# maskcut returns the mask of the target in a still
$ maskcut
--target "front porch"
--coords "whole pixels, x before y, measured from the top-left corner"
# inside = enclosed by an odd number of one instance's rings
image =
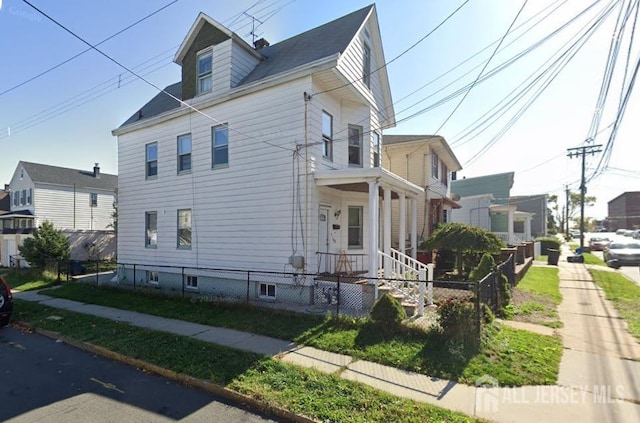
[[[492,232],[508,245],[519,245],[533,240],[531,228],[531,225],[534,214],[526,212],[518,211],[516,206],[512,205],[491,205],[490,212],[492,224]],[[501,227],[495,228],[499,225]],[[504,230],[506,225],[506,231]]]

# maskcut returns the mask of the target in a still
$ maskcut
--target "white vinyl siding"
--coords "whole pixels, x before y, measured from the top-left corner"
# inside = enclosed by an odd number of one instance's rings
[[[228,150],[232,165],[222,171],[212,168],[212,129],[217,123],[199,114],[184,115],[147,128],[120,135],[118,141],[119,184],[118,201],[118,257],[123,262],[165,263],[169,262],[202,267],[253,268],[269,270],[281,270],[291,252],[291,220],[292,158],[290,152],[299,140],[304,103],[300,93],[311,89],[310,78],[302,78],[295,82],[271,88],[203,109],[205,113],[240,131],[230,130]],[[176,209],[207,210],[192,221],[193,238],[191,250],[176,249]],[[190,177],[186,178],[176,174],[176,136],[191,132],[192,140],[192,168]],[[139,167],[144,160],[144,144],[158,140],[159,169],[157,179],[146,181],[140,178]],[[144,211],[158,210],[158,245],[156,250],[144,249]],[[246,252],[251,244],[251,263],[242,252]],[[264,104],[270,105],[266,114]]]
[[[255,67],[260,62],[253,55],[246,50],[235,43],[233,43],[231,48],[232,52],[231,61],[231,78],[230,85],[232,88],[237,86]]]

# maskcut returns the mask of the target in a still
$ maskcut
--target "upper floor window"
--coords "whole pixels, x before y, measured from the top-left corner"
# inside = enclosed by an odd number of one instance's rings
[[[197,55],[197,93],[200,94],[210,92],[212,88],[212,53],[210,50]]]
[[[212,127],[212,168],[221,167],[226,167],[229,163],[229,148],[228,125],[225,124],[220,126]]]
[[[14,192],[13,193],[13,204],[14,206],[18,206],[19,205],[20,191],[16,191]]]
[[[373,166],[375,167],[379,167],[380,165],[380,136],[377,132],[373,132]]]
[[[145,212],[145,247],[150,248],[157,248],[157,212]]]
[[[442,171],[441,180],[445,186],[448,186],[448,169],[445,163],[443,161],[442,163]]]
[[[437,154],[436,154],[432,152],[432,157],[431,170],[432,178],[439,179],[439,160]]]
[[[184,209],[178,210],[177,239],[177,244],[178,248],[190,248],[192,244],[192,214],[191,209]]]
[[[363,70],[362,68],[363,76],[363,81],[367,87],[370,87],[371,62],[371,51],[369,45],[365,42],[363,45]]]
[[[32,190],[30,187],[27,191],[27,204],[30,205],[32,204]]]
[[[323,110],[322,115],[322,137],[323,135],[322,151],[323,157],[333,160],[332,154],[333,146],[333,118],[330,114]]]
[[[362,149],[363,139],[362,134],[363,130],[361,126],[349,125],[348,130],[348,153],[349,165],[362,167]]]
[[[20,205],[26,205],[26,191],[24,188],[21,192]]]
[[[363,240],[363,206],[348,206],[348,247],[358,249],[363,248],[364,243]]]
[[[90,193],[90,207],[97,207],[98,203],[98,194],[96,193]]]
[[[177,151],[178,173],[187,172],[191,170],[191,157],[192,145],[191,134],[186,134],[177,137]]]
[[[146,178],[152,178],[157,176],[158,168],[158,146],[156,142],[146,145]]]

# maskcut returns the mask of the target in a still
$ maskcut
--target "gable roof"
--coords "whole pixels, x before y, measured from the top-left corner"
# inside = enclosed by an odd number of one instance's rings
[[[113,191],[117,188],[117,175],[101,173],[99,178],[94,177],[93,171],[87,171],[47,165],[21,161],[18,167],[22,166],[34,183],[41,183],[64,186],[75,186],[81,188],[90,188]]]
[[[370,5],[335,20],[259,50],[259,53],[263,58],[253,70],[238,84],[237,88],[257,82],[319,60],[343,53],[375,6]],[[135,122],[153,117],[180,107],[180,103],[163,92],[154,97],[137,112],[125,121],[120,128]],[[206,15],[201,13],[180,48],[175,58],[176,62],[183,58],[183,51],[188,48],[188,42],[193,38],[198,27],[198,22],[214,22],[219,30],[221,26]],[[181,81],[165,88],[166,91],[178,98],[182,99]],[[235,40],[237,35],[227,30],[228,34],[233,34]]]
[[[387,146],[421,142],[427,144],[429,144],[432,149],[447,166],[449,171],[458,171],[462,169],[462,166],[446,141],[443,136],[435,135],[383,135],[383,148]]]

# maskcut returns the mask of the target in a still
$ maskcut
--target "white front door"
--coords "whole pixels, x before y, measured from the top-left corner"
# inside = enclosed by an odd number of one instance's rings
[[[323,253],[329,253],[329,215],[330,211],[328,207],[320,207],[318,221],[318,252],[322,253],[318,255],[320,273],[321,272],[331,272],[330,265],[331,260],[327,254],[322,254]]]

